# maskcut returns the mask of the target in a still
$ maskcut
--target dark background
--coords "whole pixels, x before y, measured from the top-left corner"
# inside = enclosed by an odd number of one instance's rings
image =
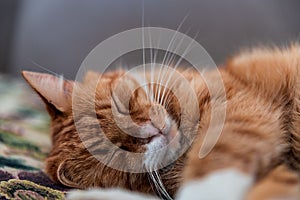
[[[38,64],[43,67],[60,74],[64,74],[68,78],[74,78],[76,72],[85,56],[99,43],[109,37],[122,31],[142,26],[142,14],[143,2],[139,0],[0,0],[0,72],[18,75],[21,69],[45,71],[36,65]],[[261,44],[270,45],[286,45],[293,41],[299,41],[300,25],[300,0],[251,0],[247,1],[237,0],[209,0],[205,1],[197,0],[145,0],[144,4],[145,14],[145,26],[153,26],[176,29],[183,19],[187,16],[180,31],[184,33],[189,29],[188,35],[192,37],[198,32],[196,39],[208,52],[217,63],[222,63],[226,58],[242,48]]]

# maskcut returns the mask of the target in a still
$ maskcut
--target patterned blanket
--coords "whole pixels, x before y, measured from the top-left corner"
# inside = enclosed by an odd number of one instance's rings
[[[0,75],[0,163],[0,200],[9,199],[20,199],[24,200],[41,199],[64,199],[65,193],[68,189],[62,185],[54,183],[47,177],[43,171],[44,160],[50,148],[49,122],[49,118],[39,98],[27,86],[25,82]]]

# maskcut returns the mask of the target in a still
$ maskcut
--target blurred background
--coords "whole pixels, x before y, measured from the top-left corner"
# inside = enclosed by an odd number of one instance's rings
[[[143,6],[143,1],[139,0],[16,0],[0,0],[0,73],[7,73],[18,77],[21,69],[40,71],[46,71],[38,65],[71,79],[75,77],[76,72],[84,58],[97,44],[113,35],[126,30],[142,26]],[[180,30],[193,38],[198,32],[196,39],[208,52],[217,64],[224,62],[226,58],[242,48],[263,44],[268,45],[286,45],[293,41],[299,41],[300,31],[300,0],[294,0],[252,0],[248,1],[232,0],[151,0],[144,0],[144,25],[176,29],[183,20],[187,16]]]

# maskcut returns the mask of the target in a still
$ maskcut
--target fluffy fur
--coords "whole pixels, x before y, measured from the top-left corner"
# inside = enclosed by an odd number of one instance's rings
[[[138,85],[137,77],[129,75],[123,81],[120,88],[123,92],[118,96],[113,96],[112,91],[125,72],[120,70],[102,74],[101,81],[97,83],[100,74],[89,72],[81,84],[65,80],[62,84],[60,79],[50,75],[30,72],[23,72],[24,77],[45,102],[52,119],[52,135],[53,147],[46,162],[46,171],[51,178],[65,185],[82,189],[93,187],[109,188],[117,187],[149,194],[161,194],[163,198],[174,197],[180,187],[180,191],[188,191],[186,195],[197,196],[205,193],[205,199],[240,199],[241,197],[249,199],[299,199],[299,179],[295,172],[300,170],[300,104],[299,100],[300,90],[300,49],[297,44],[285,49],[260,48],[247,51],[230,59],[224,66],[219,68],[225,88],[226,102],[218,93],[213,96],[210,95],[203,79],[196,72],[189,70],[179,70],[180,74],[188,80],[190,85],[196,92],[199,105],[200,116],[196,124],[197,135],[191,147],[171,165],[153,173],[128,173],[113,169],[99,162],[84,146],[74,125],[74,120],[76,120],[84,131],[83,136],[84,140],[93,153],[109,157],[113,163],[123,165],[144,163],[151,169],[159,161],[177,152],[184,143],[185,138],[190,138],[195,124],[185,124],[181,131],[180,120],[181,113],[177,97],[171,91],[154,96],[158,101],[148,101],[147,88],[141,88],[131,91],[130,86]],[[226,104],[226,118],[220,138],[210,153],[204,158],[199,159],[199,151],[210,122],[213,100],[215,106]],[[132,152],[147,152],[145,160],[126,160],[123,155],[116,150],[112,156],[109,146],[95,128],[96,124],[91,112],[94,107],[96,111],[97,119],[106,137],[117,147]],[[219,197],[214,194],[231,181],[232,186],[241,186],[240,190]],[[175,141],[163,155],[156,156],[149,149],[160,148],[171,141]],[[135,136],[148,138],[151,134],[157,135],[156,131],[163,133],[156,142],[139,139]],[[181,89],[182,82],[170,79],[175,83],[174,88],[178,90],[183,98],[187,96],[186,91]],[[216,78],[216,70],[205,73],[205,78],[213,82]],[[114,118],[133,135],[126,134],[119,129]],[[75,97],[77,102],[72,102],[72,92],[74,87],[81,87]],[[221,175],[216,174],[233,168],[233,173]],[[127,124],[128,116],[135,122],[136,126]],[[71,109],[80,108],[75,119]],[[129,105],[124,104],[122,99],[130,98]],[[146,72],[145,77],[153,77],[150,75],[157,72]],[[190,108],[186,112],[192,115],[195,108]],[[154,85],[152,91],[156,91],[162,86]],[[214,177],[212,182],[207,181],[208,177]],[[189,98],[183,99],[189,106]],[[180,192],[177,197],[184,200]],[[114,107],[117,111],[116,115],[112,112]],[[153,180],[160,184],[153,186]],[[104,198],[99,193],[99,199]]]

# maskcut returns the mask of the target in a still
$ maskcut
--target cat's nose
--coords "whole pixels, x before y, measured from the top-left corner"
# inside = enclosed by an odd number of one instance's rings
[[[164,107],[159,104],[153,104],[149,110],[149,115],[152,125],[161,131],[162,133],[166,125],[167,113]]]

